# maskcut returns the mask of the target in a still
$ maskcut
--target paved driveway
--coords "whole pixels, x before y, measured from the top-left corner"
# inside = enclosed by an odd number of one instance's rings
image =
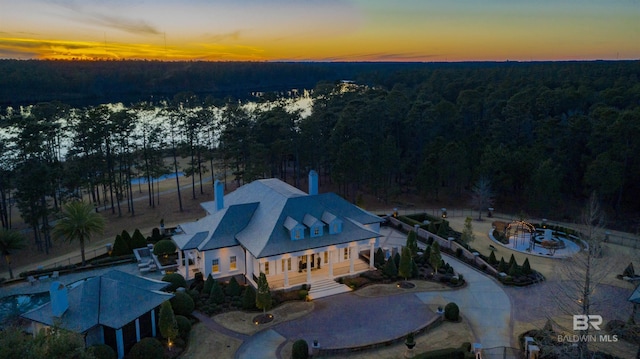
[[[422,292],[415,295],[425,303],[439,302],[443,297],[446,302],[455,302],[459,307],[462,316],[469,321],[477,341],[482,344],[483,348],[490,348],[502,346],[512,347],[516,344],[512,341],[511,304],[510,299],[500,285],[493,279],[484,275],[451,257],[443,256],[446,262],[453,266],[456,272],[463,274],[468,286],[461,290],[434,292]]]

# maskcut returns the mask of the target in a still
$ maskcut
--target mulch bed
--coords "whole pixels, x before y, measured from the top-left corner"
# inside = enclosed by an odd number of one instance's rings
[[[266,313],[268,314],[261,314],[254,317],[252,321],[253,321],[254,324],[265,324],[270,322],[273,321],[274,317],[272,314]]]

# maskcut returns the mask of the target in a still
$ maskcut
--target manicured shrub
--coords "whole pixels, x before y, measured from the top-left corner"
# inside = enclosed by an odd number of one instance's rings
[[[153,254],[157,256],[167,255],[175,253],[177,248],[173,241],[166,239],[165,239],[158,241],[154,246],[153,250]]]
[[[254,288],[250,285],[248,285],[245,290],[242,296],[242,308],[246,310],[252,310],[256,308],[255,304],[256,298],[256,292]]]
[[[209,302],[212,303],[216,304],[220,304],[224,303],[225,299],[225,295],[223,290],[221,286],[219,285],[217,281],[214,281],[209,295]]]
[[[526,258],[522,266],[521,270],[522,274],[527,275],[531,274],[532,272],[528,258]]]
[[[164,348],[162,344],[157,338],[148,337],[141,340],[141,341],[133,345],[128,355],[128,358],[133,359],[155,359],[164,357]]]
[[[444,313],[445,319],[446,319],[450,321],[458,321],[459,319],[459,308],[456,303],[451,302],[446,305],[444,309]]]
[[[191,314],[195,308],[195,304],[192,298],[189,294],[182,292],[176,292],[174,297],[170,300],[173,310],[176,315],[187,316]]]
[[[298,291],[298,298],[301,300],[305,300],[308,294],[308,291],[306,290],[302,290],[302,289]]]
[[[155,243],[163,239],[164,238],[162,234],[161,233],[159,228],[156,227],[152,229],[152,234],[150,238],[148,239],[152,242]]]
[[[147,242],[145,237],[142,234],[139,229],[135,229],[135,230],[131,238],[130,247],[131,248],[133,249],[138,248],[143,248],[147,246]]]
[[[491,251],[491,253],[488,259],[488,262],[490,265],[494,265],[498,263],[498,262],[495,256],[495,252],[493,251]]]
[[[117,355],[115,351],[109,345],[103,344],[96,344],[91,346],[86,350],[97,359],[116,359]]]
[[[111,256],[117,257],[120,256],[127,255],[132,253],[131,249],[128,247],[128,243],[125,242],[121,235],[117,235],[114,241],[113,248],[111,254]]]
[[[171,284],[167,287],[166,291],[170,292],[174,292],[179,288],[181,287],[186,288],[186,281],[182,275],[178,273],[171,273],[164,276],[163,275],[162,281],[170,283]]]
[[[187,317],[180,315],[176,315],[175,317],[179,335],[180,338],[187,339],[191,330],[192,326],[190,321]]]
[[[374,265],[379,268],[383,267],[385,262],[384,256],[384,253],[381,247],[379,247],[375,253],[374,256]]]
[[[397,276],[398,272],[398,270],[394,260],[393,261],[393,257],[390,257],[387,261],[383,269],[383,274],[388,277],[393,279]]]
[[[172,308],[170,303],[167,301],[161,304],[159,313],[158,322],[158,326],[162,337],[169,340],[173,340],[178,334],[178,330],[174,312]]]
[[[498,265],[498,269],[497,267],[498,272],[506,272],[509,268],[507,267],[507,263],[505,262],[503,257],[501,257],[501,259]]]
[[[635,277],[635,272],[633,264],[634,263],[630,263],[625,269],[623,272],[623,276],[630,277],[632,278]]]
[[[308,345],[306,341],[302,339],[298,339],[300,340],[296,340],[293,344],[292,351],[292,359],[307,359],[309,356],[309,352]]]
[[[456,256],[457,258],[461,258],[463,254],[463,252],[462,248],[457,248],[456,251]]]
[[[225,289],[226,296],[227,295],[232,297],[239,296],[241,293],[241,288],[235,277],[232,277],[229,281],[229,283]]]
[[[125,243],[126,243],[130,250],[132,250],[134,247],[133,248],[131,244],[132,240],[131,235],[125,230],[124,229],[121,233],[121,237]]]
[[[515,263],[517,266],[517,262],[513,253],[512,253],[508,263],[508,267],[506,268],[511,268]]]
[[[209,275],[204,283],[203,290],[202,288],[202,293],[206,294],[208,295],[211,291],[211,289],[215,280],[213,278],[211,274],[209,274]]]
[[[514,262],[509,269],[507,273],[509,276],[516,277],[520,275],[520,267]]]
[[[273,303],[270,289],[265,273],[261,272],[257,282],[258,288],[256,294],[256,307],[259,309],[263,309],[263,313],[271,309]]]

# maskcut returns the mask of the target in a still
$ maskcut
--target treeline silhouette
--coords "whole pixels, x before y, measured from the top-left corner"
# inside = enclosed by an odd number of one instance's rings
[[[452,202],[467,204],[479,182],[492,194],[496,208],[550,219],[575,220],[589,195],[595,191],[610,216],[610,225],[636,230],[640,190],[640,62],[592,62],[417,64],[329,64],[177,63],[146,62],[92,63],[17,61],[13,65],[66,67],[75,71],[59,72],[92,79],[69,91],[52,91],[56,86],[45,81],[50,91],[30,90],[56,101],[38,102],[28,111],[3,111],[0,119],[9,136],[0,141],[0,217],[3,227],[10,226],[7,209],[11,196],[36,233],[41,230],[45,251],[48,235],[45,224],[56,213],[60,203],[84,191],[90,193],[92,202],[109,207],[114,215],[134,214],[131,179],[137,177],[154,178],[167,173],[178,173],[175,157],[189,158],[184,173],[192,179],[191,197],[196,200],[196,182],[209,174],[242,184],[258,178],[277,177],[301,182],[310,168],[320,172],[322,181],[335,183],[340,194],[357,203],[361,194],[373,194],[385,205],[394,205],[399,195],[412,195],[445,207]],[[247,94],[277,85],[284,91],[317,77],[322,79],[312,84],[313,109],[307,118],[289,110],[277,95],[267,96],[272,105],[253,110],[231,99],[233,91]],[[76,101],[97,77],[97,68],[113,90],[114,98],[127,92],[115,84],[131,86],[146,92],[126,106],[121,108],[93,104],[77,106],[62,95],[76,93]],[[217,80],[218,88],[235,89],[218,97],[207,90],[214,72],[226,81]],[[114,65],[129,66],[127,81],[122,73],[107,74]],[[148,183],[148,206],[153,207],[155,188]],[[168,101],[145,100],[154,92]],[[109,97],[102,94],[90,98],[102,104]],[[15,79],[22,84],[39,82],[33,73],[28,81]],[[167,155],[175,158],[169,167],[162,161]],[[179,67],[185,76],[169,73]],[[62,148],[65,143],[71,147],[65,154]],[[83,76],[81,68],[93,69]],[[345,83],[338,79],[356,79]]]

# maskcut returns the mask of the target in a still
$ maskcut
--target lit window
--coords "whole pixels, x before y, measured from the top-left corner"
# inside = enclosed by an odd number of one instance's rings
[[[349,256],[350,248],[344,248],[344,260],[350,259],[349,258]]]
[[[287,261],[287,270],[290,271],[291,271],[291,258],[288,258]]]
[[[213,259],[212,262],[212,272],[215,273],[219,272],[219,259]]]
[[[235,256],[231,256],[230,259],[230,270],[236,270],[237,268],[237,257]]]
[[[327,251],[325,251],[324,254],[324,263],[328,263],[329,262],[328,257],[329,252]]]
[[[315,236],[319,236],[320,232],[319,234],[320,230],[319,232],[319,227],[315,227],[314,230],[314,234]]]
[[[295,235],[295,239],[299,239],[301,238],[300,234],[300,230],[298,230],[300,229],[296,230]]]
[[[269,275],[269,262],[265,262],[264,265],[264,271],[265,275]]]

